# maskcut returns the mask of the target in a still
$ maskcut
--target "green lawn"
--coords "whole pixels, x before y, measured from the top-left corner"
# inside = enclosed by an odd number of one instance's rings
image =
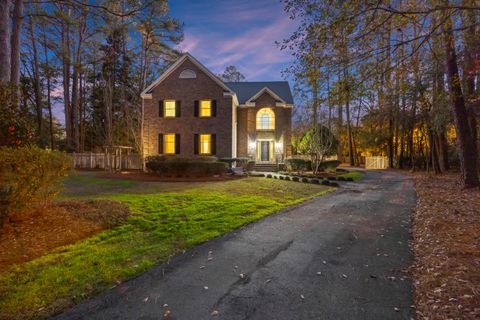
[[[91,174],[74,174],[66,179],[63,197],[92,197],[117,200],[127,204],[133,213],[126,224],[111,230],[102,232],[93,237],[69,246],[60,248],[54,253],[41,257],[0,275],[0,318],[27,318],[42,317],[81,301],[123,280],[138,274],[184,249],[201,243],[289,206],[333,190],[323,186],[261,178],[251,178],[222,182],[172,184],[163,182],[144,182],[114,179],[100,179]]]
[[[345,177],[345,178],[349,177],[353,179],[355,181],[362,179],[364,177],[365,173],[361,171],[357,171],[353,170],[347,173],[339,175],[339,177]]]

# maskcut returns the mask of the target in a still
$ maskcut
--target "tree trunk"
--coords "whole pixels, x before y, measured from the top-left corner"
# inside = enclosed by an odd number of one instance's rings
[[[73,145],[72,134],[72,118],[70,102],[70,29],[68,20],[62,23],[62,56],[63,90],[64,109],[65,115],[66,140],[67,148],[71,150]]]
[[[9,82],[11,73],[10,69],[11,65],[10,56],[11,58],[10,45],[10,12],[11,0],[2,0],[0,3],[0,83],[5,84]]]
[[[338,103],[338,107],[337,112],[338,110],[337,117],[337,133],[338,137],[337,156],[339,161],[344,162],[343,151],[342,135],[343,131],[343,108],[342,106],[343,102],[341,98],[341,95],[339,93]],[[341,75],[339,71],[338,75],[338,79],[341,79]]]
[[[50,146],[53,151],[55,148],[54,138],[53,119],[51,99],[51,72],[49,62],[48,49],[48,45],[46,29],[45,23],[42,23],[43,29],[44,52],[45,66],[45,75],[47,83],[47,104],[49,116],[49,124]]]
[[[464,13],[463,21],[464,27],[466,27],[464,34],[464,39],[465,47],[463,72],[465,92],[465,102],[468,114],[468,119],[474,146],[475,156],[477,159],[477,166],[479,153],[478,146],[478,139],[477,120],[475,112],[475,105],[479,103],[474,101],[479,98],[476,94],[475,85],[475,80],[477,72],[475,64],[476,55],[480,54],[480,40],[478,40],[478,34],[476,34],[476,18],[474,12],[470,10]],[[465,1],[467,5],[474,5],[473,1],[469,1]]]
[[[38,133],[39,141],[42,142],[43,136],[43,115],[42,96],[40,83],[39,68],[36,38],[33,25],[34,25],[33,18],[32,16],[29,21],[29,26],[31,35],[31,39],[33,55],[33,75],[34,81],[33,86],[34,88],[35,102],[37,117],[37,121]]]
[[[349,153],[349,160],[350,166],[354,166],[355,164],[354,156],[353,151],[352,137],[352,133],[350,117],[350,89],[348,81],[349,81],[348,70],[347,66],[344,69],[345,97],[345,110],[346,112],[347,130],[348,147]]]
[[[14,85],[18,87],[20,79],[20,48],[21,28],[23,20],[23,0],[16,0],[13,15],[13,19],[11,41],[11,73],[10,80]],[[16,92],[18,93],[18,89]]]
[[[450,91],[450,97],[453,109],[453,113],[456,130],[457,140],[457,144],[459,148],[459,155],[461,167],[461,175],[464,188],[473,188],[479,186],[478,167],[477,165],[476,148],[470,126],[469,121],[468,113],[466,108],[459,75],[458,68],[454,37],[452,30],[452,23],[449,17],[444,26],[444,42],[446,58],[447,75]]]

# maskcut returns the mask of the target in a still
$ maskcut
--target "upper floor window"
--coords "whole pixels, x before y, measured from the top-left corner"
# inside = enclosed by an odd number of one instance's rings
[[[159,103],[159,117],[164,117],[169,118],[180,117],[181,115],[181,101],[177,100],[160,100]]]
[[[190,69],[186,69],[182,71],[179,76],[180,79],[189,79],[196,78],[196,72]]]
[[[212,105],[211,100],[200,100],[200,108],[199,113],[200,117],[211,117],[212,115]]]
[[[216,113],[217,107],[216,100],[211,100],[205,99],[203,100],[195,100],[194,105],[194,116],[197,117],[205,117],[207,118],[212,117],[216,117]]]
[[[257,130],[273,130],[275,127],[275,115],[272,109],[268,108],[261,108],[257,113],[256,122],[256,126]]]
[[[176,105],[175,100],[165,100],[164,103],[164,117],[175,117],[176,115]]]

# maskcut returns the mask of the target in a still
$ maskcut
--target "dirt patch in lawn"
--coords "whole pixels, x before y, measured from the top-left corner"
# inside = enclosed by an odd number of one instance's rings
[[[413,271],[415,282],[416,296],[415,303],[419,319],[480,319],[480,192],[476,190],[462,190],[458,182],[458,174],[448,174],[440,176],[432,176],[420,173],[414,175],[418,199],[415,216],[414,235],[414,243],[413,247],[416,259]]]
[[[20,264],[54,251],[58,247],[71,244],[104,230],[122,224],[128,217],[131,211],[123,204],[116,201],[64,201],[57,203],[42,206],[20,214],[12,215],[9,223],[0,230],[0,272],[7,270],[16,264]]]

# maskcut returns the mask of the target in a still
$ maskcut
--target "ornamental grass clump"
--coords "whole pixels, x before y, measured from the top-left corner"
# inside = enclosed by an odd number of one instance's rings
[[[4,222],[12,212],[19,212],[40,202],[45,202],[51,199],[60,191],[61,181],[71,167],[71,159],[67,154],[57,151],[50,151],[34,147],[10,148],[12,147],[0,147],[0,217]]]

